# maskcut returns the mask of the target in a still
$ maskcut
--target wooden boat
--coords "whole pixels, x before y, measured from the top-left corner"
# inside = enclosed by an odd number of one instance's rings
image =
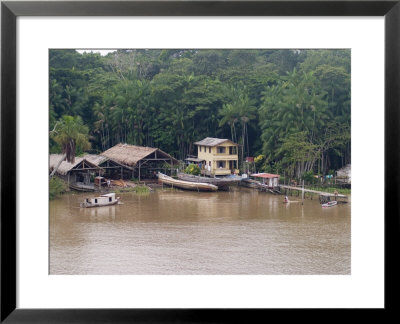
[[[268,185],[262,183],[256,180],[251,179],[247,178],[246,178],[242,180],[240,184],[241,185],[245,187],[257,189],[267,189],[269,188]]]
[[[76,182],[78,183],[71,183],[69,184],[69,188],[73,190],[85,192],[95,191],[96,189],[93,185],[81,183]]]
[[[337,201],[330,201],[324,204],[322,204],[322,207],[331,207],[337,205]]]
[[[175,179],[164,174],[160,173],[157,174],[158,178],[158,181],[164,184],[174,187],[182,189],[197,191],[215,191],[219,190],[217,186],[209,183],[195,182],[181,180]]]
[[[118,203],[120,198],[121,197],[115,197],[115,193],[108,193],[110,194],[105,194],[97,197],[91,198],[86,198],[85,202],[80,203],[80,207],[85,208],[98,207],[114,205]]]
[[[207,183],[212,184],[218,187],[218,190],[227,190],[229,186],[234,184],[237,183],[242,180],[242,178],[237,176],[223,177],[218,178],[206,177],[198,176],[182,173],[178,173],[177,177],[178,175],[179,180],[187,181],[197,183]]]

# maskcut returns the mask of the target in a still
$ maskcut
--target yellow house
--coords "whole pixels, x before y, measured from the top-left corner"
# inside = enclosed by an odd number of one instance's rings
[[[197,145],[198,155],[198,160],[203,160],[202,165],[202,173],[210,175],[228,175],[233,173],[238,167],[238,144],[235,143],[227,139],[222,139],[208,137],[198,142],[193,143]]]

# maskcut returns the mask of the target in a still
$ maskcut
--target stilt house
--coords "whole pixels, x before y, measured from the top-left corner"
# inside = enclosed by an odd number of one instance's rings
[[[273,189],[273,188],[278,186],[279,185],[279,181],[280,175],[275,174],[263,173],[258,173],[256,174],[252,174],[249,176],[256,178],[263,184],[268,186],[268,187]]]

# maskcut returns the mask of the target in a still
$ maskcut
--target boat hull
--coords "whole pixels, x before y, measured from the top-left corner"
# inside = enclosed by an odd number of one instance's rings
[[[158,175],[158,181],[161,183],[169,186],[178,188],[186,190],[197,191],[217,191],[218,187],[214,185],[209,183],[205,183],[193,182],[181,180],[174,179],[170,177],[160,173]]]
[[[230,185],[233,185],[238,183],[242,179],[237,179],[217,178],[213,178],[201,177],[182,173],[178,173],[178,176],[179,180],[191,182],[196,183],[206,183],[211,184],[217,186],[219,190],[228,190]]]
[[[87,192],[92,192],[96,190],[97,189],[93,186],[84,185],[76,184],[69,184],[69,188],[76,191]]]

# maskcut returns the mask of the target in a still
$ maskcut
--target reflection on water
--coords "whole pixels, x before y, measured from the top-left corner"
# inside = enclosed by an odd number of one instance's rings
[[[350,274],[351,254],[350,204],[342,204],[329,208],[322,208],[317,200],[284,204],[283,197],[247,189],[208,193],[171,190],[154,192],[144,195],[120,193],[122,205],[94,208],[78,208],[79,204],[88,194],[66,195],[59,199],[50,202],[50,274],[249,274]]]

